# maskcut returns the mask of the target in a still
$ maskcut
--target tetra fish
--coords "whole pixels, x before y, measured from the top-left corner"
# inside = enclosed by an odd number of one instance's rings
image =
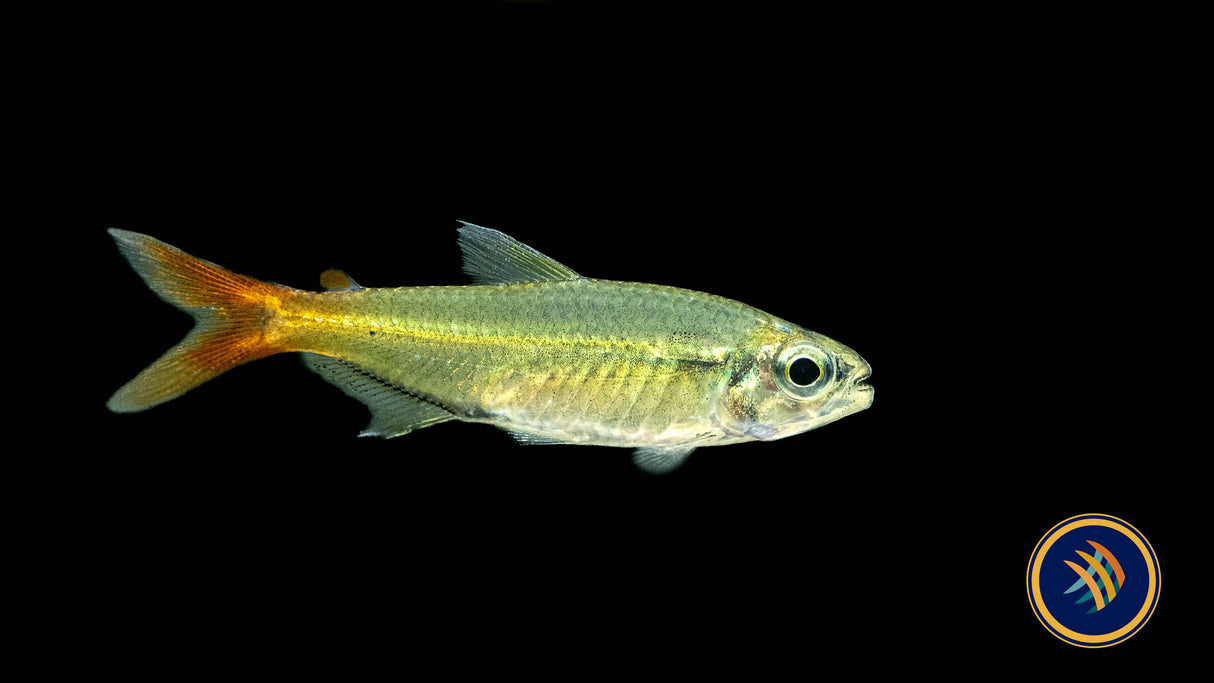
[[[464,223],[458,233],[465,269],[474,285],[365,288],[340,271],[327,271],[320,277],[324,292],[305,291],[239,275],[145,235],[111,228],[121,253],[157,295],[196,318],[195,328],[180,342],[116,392],[106,404],[115,412],[136,412],[170,400],[240,364],[282,352],[302,352],[307,367],[369,407],[373,418],[362,434],[390,438],[451,420],[486,423],[508,430],[522,443],[633,447],[633,460],[646,471],[663,472],[677,468],[696,447],[778,439],[810,430],[871,406],[870,365],[853,350],[827,337],[727,298],[674,287],[588,278],[498,231]]]

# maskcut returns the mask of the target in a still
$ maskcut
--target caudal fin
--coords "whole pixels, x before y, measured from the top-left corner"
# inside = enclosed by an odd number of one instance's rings
[[[172,399],[240,364],[285,350],[267,342],[264,334],[265,322],[271,314],[268,305],[293,290],[237,274],[143,234],[111,228],[108,233],[114,238],[121,253],[152,290],[167,302],[191,314],[196,320],[195,326],[184,339],[113,394],[106,404],[114,412],[141,411]]]

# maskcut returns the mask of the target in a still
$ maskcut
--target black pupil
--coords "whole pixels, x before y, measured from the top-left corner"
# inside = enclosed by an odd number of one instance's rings
[[[794,360],[790,366],[788,372],[789,379],[795,384],[799,386],[807,386],[817,380],[820,375],[820,370],[817,364],[808,358],[801,357]]]

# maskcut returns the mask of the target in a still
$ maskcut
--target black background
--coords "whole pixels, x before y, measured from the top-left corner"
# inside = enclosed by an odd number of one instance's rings
[[[1185,531],[1204,486],[1191,468],[1206,441],[1193,441],[1187,328],[1197,320],[1196,224],[1184,208],[1194,193],[1188,47],[1170,19],[1135,24],[1114,18],[769,15],[739,8],[667,17],[640,10],[496,3],[447,17],[222,16],[136,28],[107,15],[127,41],[104,41],[83,22],[72,29],[90,48],[59,64],[57,85],[48,86],[33,182],[55,237],[89,266],[54,275],[84,307],[60,335],[74,406],[48,432],[58,444],[34,490],[54,530],[49,574],[70,597],[72,624],[98,664],[188,670],[232,664],[346,672],[373,665],[412,672],[437,659],[455,671],[486,665],[504,671],[673,671],[938,672],[1107,672],[1189,652],[1185,578],[1195,549]],[[188,331],[191,321],[152,296],[114,250],[105,227],[142,231],[239,272],[309,289],[324,268],[340,267],[365,286],[462,283],[455,219],[502,230],[588,276],[676,285],[732,297],[843,341],[870,360],[877,396],[873,409],[794,439],[699,450],[677,474],[656,478],[634,470],[624,449],[518,446],[503,431],[451,423],[389,441],[356,438],[367,411],[284,355],[241,368],[149,413],[110,415],[104,399]],[[1138,635],[1114,648],[1088,652],[1053,639],[1030,612],[1023,580],[1032,547],[1059,520],[1089,511],[1116,515],[1142,530],[1160,556],[1164,588],[1156,615]]]

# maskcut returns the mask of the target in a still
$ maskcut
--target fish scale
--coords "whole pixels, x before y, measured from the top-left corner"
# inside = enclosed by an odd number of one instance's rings
[[[728,350],[759,321],[747,307],[727,299],[669,287],[583,278],[572,281],[495,286],[371,289],[354,292],[308,294],[299,298],[297,311],[279,321],[292,348],[342,358],[454,413],[510,425],[514,429],[580,443],[615,444],[642,432],[683,437],[707,415],[724,376],[715,370],[728,361]],[[738,336],[716,351],[695,342],[702,339],[724,340]],[[451,372],[433,372],[437,360]],[[430,366],[430,373],[416,368],[419,360]]]

